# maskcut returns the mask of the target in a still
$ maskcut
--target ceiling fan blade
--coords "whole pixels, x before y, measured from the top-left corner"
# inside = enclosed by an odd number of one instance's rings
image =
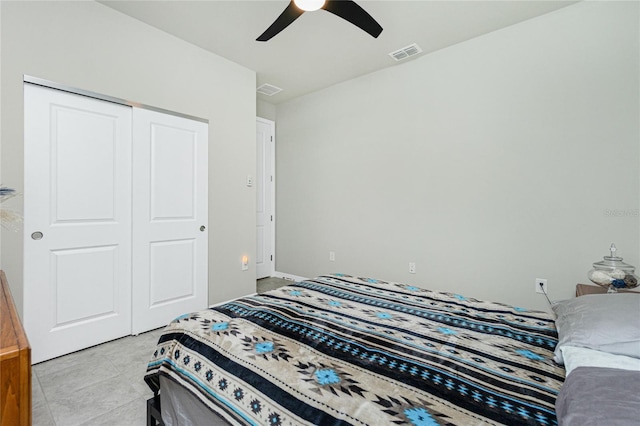
[[[305,12],[299,9],[292,0],[289,4],[281,14],[263,34],[259,36],[256,40],[259,41],[267,41],[276,35],[288,26],[300,16]]]
[[[357,26],[375,38],[379,36],[383,29],[373,17],[352,0],[327,0],[322,9],[332,13],[348,21]]]

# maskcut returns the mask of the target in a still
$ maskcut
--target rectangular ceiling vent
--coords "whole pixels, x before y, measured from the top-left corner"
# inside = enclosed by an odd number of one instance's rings
[[[268,96],[272,96],[278,93],[283,90],[283,89],[273,85],[265,83],[258,87],[257,90],[258,93]]]
[[[394,60],[399,61],[403,60],[416,55],[422,52],[422,49],[415,43],[390,53],[389,54]]]

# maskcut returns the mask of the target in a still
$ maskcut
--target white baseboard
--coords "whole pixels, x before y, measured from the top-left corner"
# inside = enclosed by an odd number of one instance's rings
[[[270,275],[273,277],[297,282],[307,280],[308,278],[295,275],[276,271],[275,271]]]

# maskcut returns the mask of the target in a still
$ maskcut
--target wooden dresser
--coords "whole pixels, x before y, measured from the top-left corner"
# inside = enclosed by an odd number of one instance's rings
[[[0,290],[0,426],[31,426],[31,350],[25,333],[17,313],[4,272],[0,270],[0,279],[1,283]]]

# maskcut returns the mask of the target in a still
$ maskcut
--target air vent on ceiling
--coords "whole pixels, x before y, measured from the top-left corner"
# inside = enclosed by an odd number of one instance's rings
[[[397,61],[403,60],[416,55],[422,52],[422,49],[415,43],[397,50],[388,54]]]
[[[257,90],[258,93],[263,94],[267,96],[272,96],[278,93],[283,90],[283,89],[273,85],[265,83],[258,87]]]

